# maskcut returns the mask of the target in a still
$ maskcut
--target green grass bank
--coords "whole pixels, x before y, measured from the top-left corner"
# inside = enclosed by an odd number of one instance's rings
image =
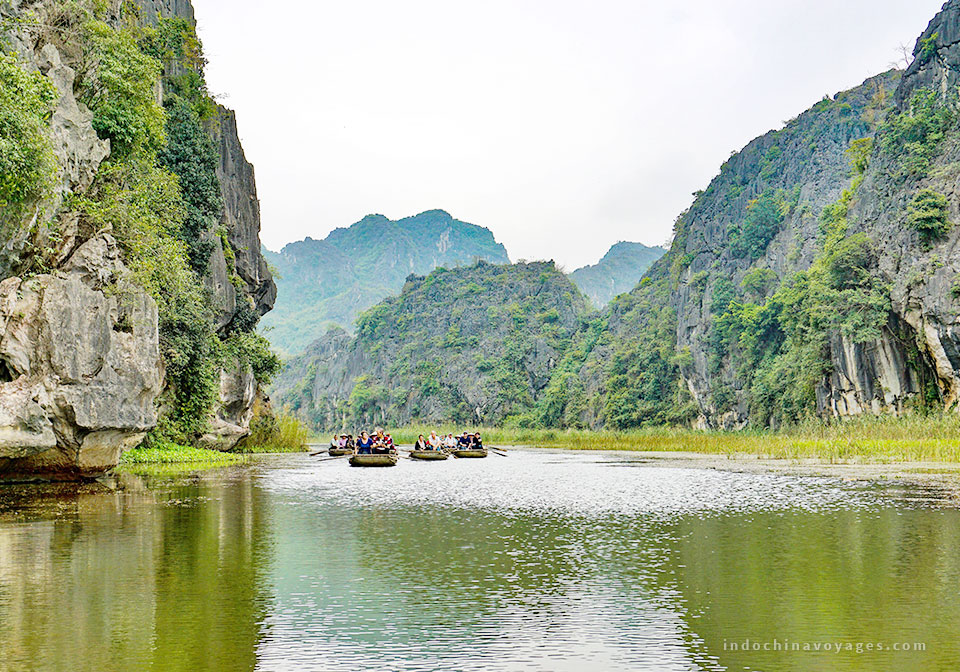
[[[960,413],[853,418],[830,423],[814,420],[778,430],[704,431],[682,428],[661,427],[626,431],[557,430],[537,429],[479,428],[486,444],[504,446],[517,445],[582,450],[680,451],[709,454],[742,455],[784,459],[816,458],[828,461],[903,462],[922,461],[960,462]],[[421,432],[426,436],[433,427],[413,426],[392,431],[395,440],[403,445],[413,443]],[[456,433],[464,428],[436,427],[437,431]],[[321,436],[317,441],[326,442],[330,437]]]

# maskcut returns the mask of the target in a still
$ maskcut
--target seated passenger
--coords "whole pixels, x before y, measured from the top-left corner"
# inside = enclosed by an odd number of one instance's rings
[[[439,449],[442,444],[442,438],[438,437],[436,432],[434,431],[430,433],[429,439],[427,442],[430,449]]]
[[[395,452],[396,448],[393,440],[391,435],[388,433],[384,435],[383,444],[387,452]]]
[[[483,445],[481,437],[479,431],[473,435],[473,447],[478,450],[483,450]]]
[[[444,441],[444,444],[447,449],[455,449],[457,445],[457,440],[451,432]]]
[[[457,439],[457,448],[462,450],[469,449],[471,444],[471,437],[465,430],[462,435]]]
[[[352,434],[348,434],[346,437],[346,442],[345,447],[351,449],[356,449],[356,442]]]
[[[419,451],[430,450],[431,447],[428,441],[424,439],[424,436],[420,433],[413,449]]]
[[[329,447],[335,449],[339,447],[339,442],[338,435],[334,434],[330,442]]]
[[[362,431],[359,439],[357,442],[357,454],[373,454],[374,443],[373,439],[368,435],[366,431]]]

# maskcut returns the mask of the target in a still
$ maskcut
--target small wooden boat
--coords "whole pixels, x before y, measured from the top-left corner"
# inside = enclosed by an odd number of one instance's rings
[[[328,452],[330,456],[335,457],[343,456],[352,454],[354,451],[350,448],[335,448],[331,447]]]
[[[484,449],[456,449],[451,452],[456,458],[483,458],[487,457],[488,453],[487,449],[483,448]]]
[[[388,467],[397,465],[398,458],[398,454],[358,454],[350,456],[349,461],[350,465],[356,467]]]
[[[444,450],[411,450],[410,455],[411,459],[425,460],[446,460],[449,456]]]

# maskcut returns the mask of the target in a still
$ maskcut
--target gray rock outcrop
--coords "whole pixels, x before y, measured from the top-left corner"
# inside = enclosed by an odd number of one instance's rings
[[[114,241],[108,235],[85,242],[75,253],[76,262],[66,264],[62,270],[25,279],[14,277],[0,283],[0,420],[0,479],[29,477],[72,478],[94,476],[116,465],[122,451],[137,445],[157,421],[155,402],[162,386],[156,304],[147,294],[126,284]]]
[[[222,222],[235,257],[233,264],[234,270],[244,284],[244,293],[253,300],[253,305],[258,315],[262,316],[272,309],[277,296],[277,288],[261,251],[260,238],[261,220],[254,168],[247,160],[240,141],[235,112],[218,105],[218,114],[212,129],[215,142],[219,145],[220,163],[216,171],[221,185],[224,203]]]

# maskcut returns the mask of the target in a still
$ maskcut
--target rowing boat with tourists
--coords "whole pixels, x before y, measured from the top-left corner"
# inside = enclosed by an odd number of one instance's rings
[[[314,453],[327,452],[331,458],[344,456],[348,456],[351,466],[366,467],[395,466],[400,458],[398,450],[391,435],[382,428],[378,427],[371,433],[362,430],[357,436],[347,433],[333,435],[327,450]],[[425,461],[438,461],[445,460],[452,456],[459,458],[487,458],[488,450],[484,445],[480,433],[465,431],[458,435],[438,433],[434,431],[427,436],[420,434],[413,447],[407,453],[410,459]],[[493,449],[497,455],[507,456],[502,450]]]
[[[487,456],[487,451],[483,445],[480,432],[472,433],[465,431],[460,435],[456,437],[452,434],[440,435],[433,431],[429,436],[419,435],[413,449],[410,453],[410,458],[424,460],[440,460],[445,459],[450,455],[460,458],[474,458]]]
[[[383,428],[377,427],[372,435],[365,431],[361,432],[355,444],[355,449],[349,460],[350,466],[361,467],[395,466],[399,458],[397,450],[391,435],[385,432]]]

